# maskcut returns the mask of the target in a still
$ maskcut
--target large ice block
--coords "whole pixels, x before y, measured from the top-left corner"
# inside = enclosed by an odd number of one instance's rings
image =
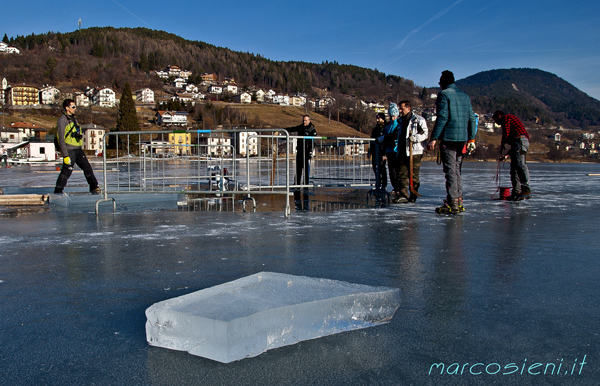
[[[154,304],[147,309],[146,336],[150,345],[189,352],[189,353],[225,363],[256,356],[270,349],[341,332],[369,327],[389,322],[400,305],[400,290],[395,288],[370,286],[331,280],[268,272],[262,272],[250,276]]]

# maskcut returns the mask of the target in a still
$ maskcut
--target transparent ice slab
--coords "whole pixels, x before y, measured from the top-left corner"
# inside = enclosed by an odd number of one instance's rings
[[[400,305],[400,290],[395,288],[369,286],[339,281],[269,272],[262,272],[236,280],[175,298],[156,303],[147,309],[146,336],[150,345],[183,351],[224,363],[256,356],[270,349],[345,331],[370,327],[389,322]]]

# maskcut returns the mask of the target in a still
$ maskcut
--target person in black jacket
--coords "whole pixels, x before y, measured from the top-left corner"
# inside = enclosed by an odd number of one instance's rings
[[[386,190],[387,186],[387,177],[385,153],[385,147],[377,141],[370,142],[369,152],[370,158],[371,156],[373,170],[377,178],[377,174],[379,171],[379,181],[376,177],[376,184],[375,188],[378,190]],[[377,139],[385,134],[385,128],[387,124],[385,113],[378,113],[376,117],[376,125],[372,131],[371,138]]]
[[[296,156],[296,172],[295,185],[302,185],[302,177],[304,177],[304,185],[308,185],[310,176],[310,159],[312,158],[313,140],[305,137],[310,136],[316,136],[317,132],[313,124],[312,123],[309,115],[303,115],[303,124],[293,127],[285,128],[290,134],[300,136],[302,137],[297,139]],[[294,195],[297,209],[299,209],[300,194],[300,190],[295,190]],[[306,209],[308,211],[308,196],[305,195],[304,198]]]

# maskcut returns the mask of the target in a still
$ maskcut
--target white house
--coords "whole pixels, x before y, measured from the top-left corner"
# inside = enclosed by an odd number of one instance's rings
[[[252,99],[250,94],[246,92],[239,94],[234,96],[233,99],[235,102],[240,103],[247,103],[247,104],[251,103],[251,99]]]
[[[365,144],[359,143],[348,143],[340,146],[341,150],[341,153],[345,156],[354,156],[367,154],[366,148]]]
[[[102,153],[103,148],[102,143],[102,138],[106,131],[103,127],[95,125],[90,123],[82,126],[83,131],[84,129],[83,140],[83,150],[89,150],[94,151],[98,154]]]
[[[157,111],[157,125],[162,126],[187,126],[188,122],[188,112],[170,111]]]
[[[53,86],[47,86],[42,88],[39,92],[40,96],[40,103],[43,105],[50,105],[55,103],[59,101],[60,94],[60,90],[57,88]]]
[[[189,105],[195,105],[195,102],[193,94],[187,93],[181,93],[177,92],[172,98],[171,96],[171,100],[175,101],[179,101],[181,103]]]
[[[327,107],[333,105],[334,101],[335,101],[333,98],[329,97],[324,97],[326,98],[322,98],[318,99],[315,101],[317,110],[318,109],[322,109]]]
[[[80,92],[76,92],[73,96],[73,99],[78,107],[89,107],[90,105],[90,100],[84,93]]]
[[[234,84],[227,84],[224,88],[224,92],[230,93],[233,94],[237,94],[238,90],[238,86]]]
[[[195,85],[192,83],[190,83],[185,85],[185,91],[188,93],[197,93],[199,92],[199,88]]]
[[[179,77],[183,78],[187,80],[192,74],[192,72],[190,71],[185,70],[181,70],[179,74]]]
[[[142,88],[144,89],[137,90],[135,93],[137,101],[143,103],[155,104],[154,97],[154,92],[149,88]]]
[[[6,92],[5,90],[9,87],[6,78],[3,78],[1,83],[0,92],[0,105],[4,105],[6,100]]]
[[[10,128],[18,130],[21,134],[16,138],[18,142],[27,141],[31,138],[36,137],[40,137],[43,133],[44,137],[47,130],[38,126],[22,121],[18,121],[20,122],[15,122],[11,123]]]
[[[218,85],[210,85],[208,89],[208,92],[212,94],[222,94],[223,90],[222,86]]]
[[[258,155],[258,142],[257,133],[253,131],[247,131],[243,132],[233,133],[237,135],[237,153],[243,156],[250,155],[250,156],[254,155]]]
[[[254,92],[255,98],[257,102],[264,102],[265,98],[265,94],[267,93],[261,89],[259,89]]]
[[[184,87],[186,85],[187,81],[184,79],[180,77],[177,78],[173,80],[173,84],[176,88],[180,89]]]
[[[97,106],[102,107],[106,107],[111,108],[116,106],[116,93],[112,89],[108,88],[103,88],[96,91],[92,99],[92,103]]]
[[[277,94],[272,96],[272,103],[277,104],[284,106],[288,106],[290,101],[290,99],[288,95],[281,94]]]
[[[3,42],[0,42],[0,52],[6,53],[9,54],[20,54],[20,50],[15,47],[10,46],[7,44]]]
[[[199,140],[200,145],[205,145],[206,153],[211,156],[224,156],[232,154],[231,138],[227,137],[200,137]],[[204,149],[200,150],[203,151]]]
[[[166,71],[161,71],[159,70],[154,72],[156,76],[162,79],[168,79],[169,77],[169,73]]]
[[[172,65],[174,66],[168,66],[167,71],[169,76],[172,77],[179,77],[180,75],[181,70],[180,67],[176,66]]]
[[[378,113],[381,112],[385,113],[386,111],[386,106],[383,105],[376,101],[370,101],[366,102],[361,100],[360,102],[362,107],[367,107]]]
[[[205,95],[204,94],[200,92],[190,94],[192,95],[194,100],[203,100],[205,99]]]
[[[28,140],[29,136],[22,131],[17,128],[7,127],[0,127],[0,141],[3,143],[8,143],[12,144],[24,142]]]
[[[266,92],[264,98],[266,99],[264,100],[269,100],[269,101],[273,99],[273,97],[277,94],[274,90],[270,89],[270,90]]]
[[[293,96],[289,98],[289,104],[291,104],[293,106],[304,106],[306,103],[306,98],[302,96]]]
[[[54,143],[40,142],[30,142],[27,147],[28,159],[30,161],[56,161],[56,151]]]

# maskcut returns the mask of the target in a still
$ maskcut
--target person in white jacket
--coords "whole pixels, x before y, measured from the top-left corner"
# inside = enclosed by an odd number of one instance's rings
[[[425,119],[412,111],[410,101],[406,100],[400,102],[399,107],[401,118],[401,127],[398,133],[397,160],[397,169],[400,188],[400,197],[393,201],[398,203],[411,202],[415,202],[418,196],[410,191],[410,179],[411,147],[412,149],[412,185],[414,191],[418,191],[420,184],[419,174],[424,147],[424,143],[428,138],[428,128]]]

